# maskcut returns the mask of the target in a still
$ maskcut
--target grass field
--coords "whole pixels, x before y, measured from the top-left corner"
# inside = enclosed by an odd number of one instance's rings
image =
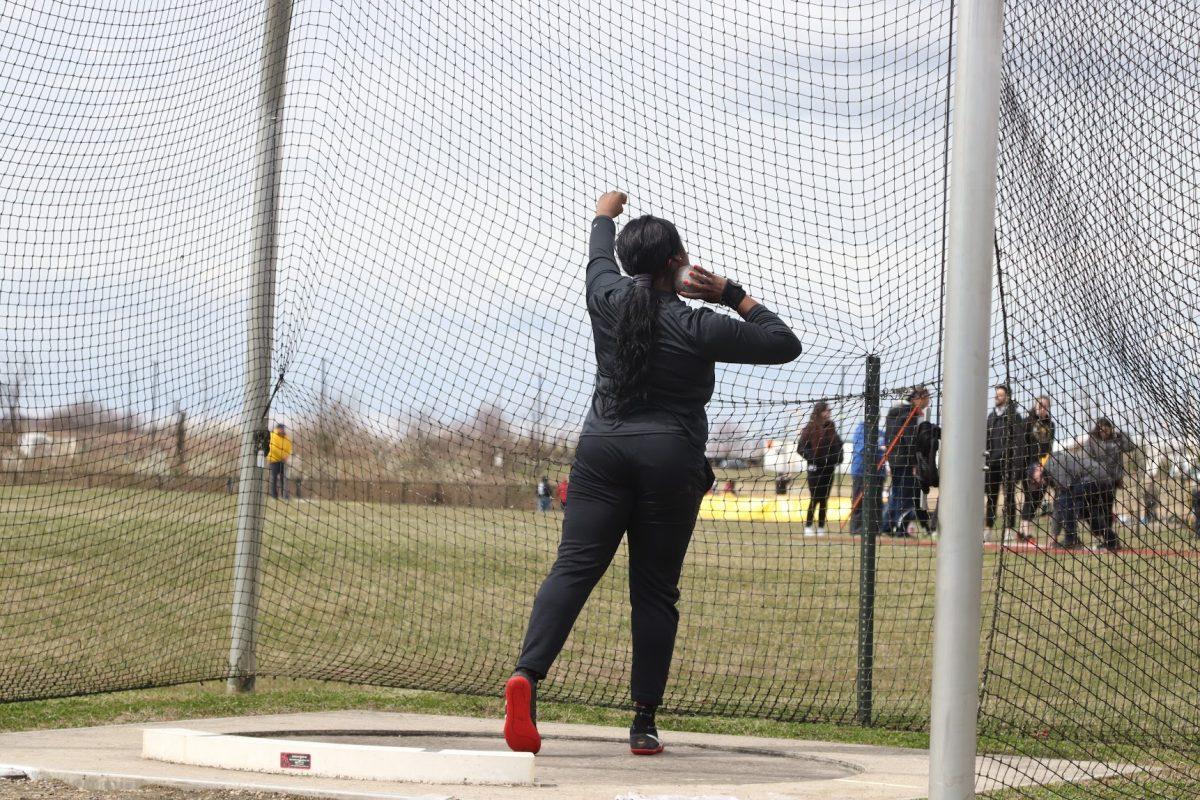
[[[521,511],[325,502],[270,505],[264,544],[259,673],[483,695],[489,704],[512,666],[533,592],[552,559],[561,517]],[[0,540],[0,694],[15,698],[193,682],[222,676],[227,657],[235,512],[232,499],[217,495],[39,486],[3,489],[0,506],[6,533]],[[987,552],[984,600],[986,687],[981,720],[991,749],[1071,754],[1085,741],[1112,747],[1151,741],[1160,750],[1197,728],[1197,563],[1180,531],[1126,533],[1137,553],[1115,556],[1086,553]],[[859,545],[849,538],[806,539],[795,525],[701,521],[685,568],[680,637],[666,709],[681,714],[843,725],[854,719]],[[920,731],[927,727],[935,547],[881,540],[877,568],[874,720],[883,728]],[[582,708],[625,705],[629,656],[625,564],[620,554],[583,615],[546,690],[546,697]],[[1133,730],[1138,742],[1119,740]]]

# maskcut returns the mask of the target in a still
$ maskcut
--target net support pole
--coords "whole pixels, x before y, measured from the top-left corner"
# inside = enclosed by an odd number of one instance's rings
[[[874,623],[876,578],[876,550],[877,538],[881,525],[881,476],[878,467],[878,431],[880,411],[880,358],[876,355],[868,355],[866,362],[865,401],[863,450],[859,455],[864,469],[860,503],[861,529],[856,687],[856,723],[867,727],[872,724],[873,706]]]
[[[995,218],[1003,0],[967,0],[958,3],[957,64],[949,206],[945,306],[943,395],[946,436],[942,439],[939,527],[936,573],[929,794],[930,800],[961,800],[974,797],[981,623],[984,423],[981,412],[986,406],[991,298],[992,252]]]
[[[247,328],[248,349],[245,368],[238,495],[228,687],[229,692],[253,692],[256,673],[256,642],[260,585],[260,558],[265,504],[264,477],[261,457],[271,398],[271,375],[278,238],[279,183],[282,164],[282,124],[288,42],[292,15],[292,0],[266,0],[258,120],[254,252],[249,281]]]

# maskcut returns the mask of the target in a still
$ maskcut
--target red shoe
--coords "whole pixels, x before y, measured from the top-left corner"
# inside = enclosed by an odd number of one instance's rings
[[[538,753],[541,745],[541,738],[536,727],[536,688],[533,682],[523,675],[518,674],[512,676],[507,682],[505,688],[505,714],[504,737],[511,750],[518,752]]]

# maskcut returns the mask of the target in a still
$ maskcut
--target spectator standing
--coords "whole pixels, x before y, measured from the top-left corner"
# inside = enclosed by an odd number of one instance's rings
[[[289,497],[286,484],[286,464],[293,451],[293,444],[288,435],[284,424],[278,423],[270,436],[269,447],[267,458],[269,473],[270,496],[273,498],[287,500]]]
[[[568,492],[569,484],[568,479],[565,477],[560,480],[557,486],[557,493],[561,509],[565,510],[567,506]]]
[[[547,476],[543,475],[537,485],[536,490],[537,502],[539,511],[544,513],[550,511],[552,505],[554,490]]]
[[[1148,526],[1158,522],[1158,514],[1161,502],[1159,484],[1156,475],[1152,474],[1146,480],[1143,496],[1143,512],[1140,521],[1142,525]]]
[[[1166,521],[1168,512],[1163,503],[1164,488],[1168,485],[1169,477],[1169,462],[1162,458],[1147,458],[1145,466],[1145,479],[1143,501],[1143,512],[1141,520],[1141,524],[1147,526]]]
[[[1200,540],[1200,477],[1193,480],[1191,495],[1191,506],[1193,529],[1193,534],[1196,539]]]
[[[1055,426],[1051,414],[1052,400],[1047,396],[1043,395],[1036,398],[1024,426],[1026,452],[1022,468],[1024,473],[1022,485],[1023,501],[1021,511],[1021,529],[1018,536],[1021,541],[1036,542],[1036,537],[1031,533],[1033,521],[1039,512],[1045,497],[1046,487],[1040,469],[1035,472],[1034,467],[1044,465],[1052,451],[1055,437]]]
[[[868,469],[880,472],[880,481],[875,484],[877,508],[881,506],[884,451],[883,432],[877,427],[873,438],[878,444],[873,452],[867,445],[865,422],[859,422],[854,433],[852,443],[851,475],[852,479],[852,504],[850,520],[850,531],[852,535],[860,534],[864,531],[863,511],[864,503],[865,477],[869,474]]]
[[[1000,384],[995,387],[995,405],[987,417],[985,490],[986,498],[985,527],[991,529],[995,525],[999,495],[1003,488],[1003,529],[999,541],[1008,541],[1009,531],[1016,531],[1016,482],[1024,477],[1025,468],[1026,438],[1024,426],[1007,385]]]
[[[907,522],[916,519],[921,496],[921,482],[918,474],[917,451],[917,427],[930,399],[929,390],[921,384],[910,389],[904,402],[893,406],[886,415],[885,426],[886,449],[888,464],[891,474],[891,486],[883,523],[885,531],[897,536],[908,536]]]
[[[843,458],[843,443],[837,431],[829,404],[819,400],[814,406],[809,420],[800,435],[797,451],[807,460],[807,479],[810,495],[804,532],[805,536],[826,536],[827,506],[836,468]],[[812,528],[815,515],[816,529]]]

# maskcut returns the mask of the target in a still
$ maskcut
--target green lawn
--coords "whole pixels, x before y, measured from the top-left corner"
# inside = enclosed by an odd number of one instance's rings
[[[231,714],[327,702],[333,707],[402,707],[436,698],[441,712],[495,713],[495,695],[515,660],[531,598],[552,559],[561,516],[523,511],[326,502],[271,504],[264,538],[259,674],[394,687],[385,689],[282,686],[251,699],[227,698],[215,690],[165,689],[147,692],[142,712],[193,715],[206,706]],[[232,499],[221,495],[40,486],[0,488],[0,698],[28,698],[214,680],[226,670],[236,510]],[[981,722],[991,749],[1036,747],[1045,754],[1069,752],[1080,741],[1151,746],[1168,755],[1195,740],[1200,595],[1194,557],[1160,555],[1026,554],[986,555],[984,600],[986,688]],[[818,724],[830,739],[854,721],[859,544],[842,538],[805,539],[796,525],[700,522],[682,582],[680,634],[665,711],[682,726]],[[886,729],[921,732],[927,728],[935,548],[881,541],[877,569],[874,723]],[[544,691],[552,714],[606,715],[596,708],[625,706],[630,652],[623,551],[595,592]],[[77,705],[134,702],[125,695],[2,705],[5,714],[51,715]],[[1162,551],[1188,545],[1177,530],[1125,536],[1134,546]],[[451,695],[413,694],[405,689],[433,690]]]
[[[1187,771],[1171,771],[1169,778],[1161,779],[1148,775],[1086,782],[1077,784],[1059,784],[1042,787],[1027,787],[1019,789],[1007,789],[978,795],[979,800],[1130,800],[1134,798],[1161,798],[1165,800],[1194,800],[1200,796],[1200,775],[1194,767]]]
[[[287,679],[263,679],[252,694],[230,695],[220,682],[0,704],[0,732],[202,718],[354,709],[494,718],[498,729],[504,712],[502,698]],[[808,739],[919,748],[928,747],[928,736],[924,733],[810,723],[789,723],[760,719],[664,714],[659,717],[664,730]],[[629,711],[566,703],[540,702],[538,715],[541,720],[626,727],[629,723]]]

